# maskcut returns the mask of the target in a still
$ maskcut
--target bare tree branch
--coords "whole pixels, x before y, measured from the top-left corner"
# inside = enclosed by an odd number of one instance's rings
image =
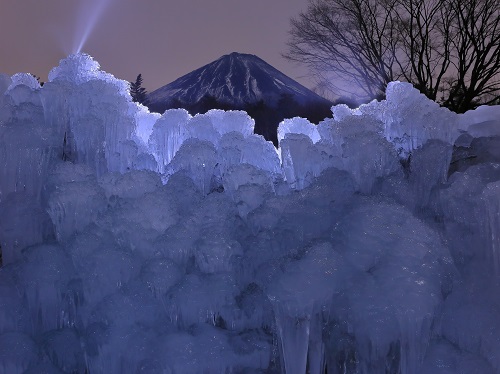
[[[291,60],[305,63],[316,78],[324,81],[322,87],[330,87],[338,92],[348,92],[366,100],[383,97],[387,83],[393,80],[404,80],[410,82],[425,95],[458,112],[462,112],[483,103],[497,102],[500,91],[500,3],[496,0],[310,0],[308,9],[292,20],[288,50],[285,56]]]

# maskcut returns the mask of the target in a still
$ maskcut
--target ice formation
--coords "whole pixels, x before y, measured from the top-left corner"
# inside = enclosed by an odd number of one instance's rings
[[[98,63],[83,53],[63,59],[42,88],[29,74],[0,75],[0,242],[4,265],[0,269],[0,374],[33,373],[361,373],[487,374],[500,372],[500,235],[500,107],[483,107],[459,116],[426,99],[407,83],[390,83],[386,99],[353,109],[342,106],[332,108],[332,116],[316,126],[301,118],[287,119],[278,127],[279,149],[253,133],[254,122],[245,112],[213,110],[195,117],[183,110],[170,110],[160,116],[131,101],[127,84],[100,70]]]

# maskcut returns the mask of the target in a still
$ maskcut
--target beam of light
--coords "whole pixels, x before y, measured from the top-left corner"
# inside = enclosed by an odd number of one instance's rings
[[[91,2],[84,2],[82,7],[85,7],[79,15],[82,18],[79,18],[79,23],[80,27],[77,34],[78,38],[73,49],[73,53],[80,53],[92,32],[100,19],[104,13],[105,9],[110,5],[113,0],[98,0]]]

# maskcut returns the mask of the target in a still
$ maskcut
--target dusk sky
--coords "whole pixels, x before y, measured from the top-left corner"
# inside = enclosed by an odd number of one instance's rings
[[[122,79],[132,80],[142,72],[145,87],[149,92],[187,73],[233,51],[257,55],[286,74],[312,89],[313,84],[306,76],[306,69],[284,59],[280,54],[286,51],[290,18],[297,15],[307,7],[308,0],[182,0],[178,1],[160,0],[0,0],[0,72],[11,75],[18,72],[31,72],[46,80],[48,72],[63,58],[77,49],[86,32],[90,31],[82,50],[92,55],[101,65],[102,69]]]

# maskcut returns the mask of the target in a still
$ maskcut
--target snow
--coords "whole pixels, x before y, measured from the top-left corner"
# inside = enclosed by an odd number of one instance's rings
[[[500,281],[500,107],[484,107],[459,115],[437,106],[406,83],[391,82],[385,100],[350,109],[345,106],[332,107],[332,116],[316,126],[301,118],[285,119],[279,127],[279,149],[254,132],[254,121],[245,112],[213,110],[194,117],[184,110],[169,110],[159,116],[132,102],[125,83],[102,71],[90,55],[80,54],[63,59],[42,88],[29,74],[0,75],[0,241],[3,264],[0,268],[0,373],[306,373],[500,373]]]
[[[258,57],[253,55],[233,52],[195,70],[152,92],[148,96],[148,100],[152,107],[159,108],[165,108],[165,103],[175,99],[181,102],[194,104],[207,96],[212,96],[222,103],[231,103],[236,106],[240,107],[263,100],[273,105],[277,104],[282,94],[291,95],[300,105],[312,102],[328,103],[327,101],[313,92],[282,73]]]

